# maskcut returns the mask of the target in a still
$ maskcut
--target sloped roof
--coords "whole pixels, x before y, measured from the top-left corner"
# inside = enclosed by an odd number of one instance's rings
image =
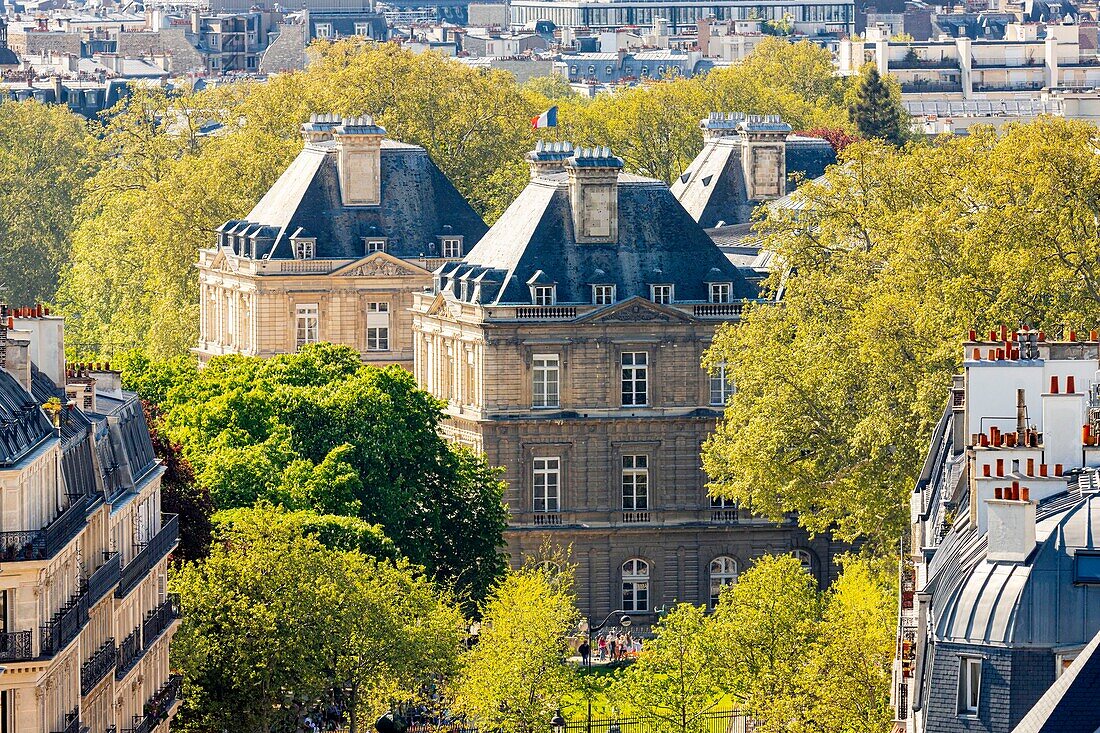
[[[1097,633],[1077,657],[1014,729],[1011,733],[1064,733],[1070,731],[1087,733],[1100,731],[1100,654],[1097,650],[1100,645],[1100,633]]]
[[[50,438],[55,432],[36,399],[5,369],[0,368],[0,466],[8,466],[15,465],[44,441]]]
[[[228,222],[238,228],[245,226],[257,242],[256,258],[293,259],[289,239],[297,232],[306,237],[315,237],[317,242],[315,256],[319,259],[351,259],[363,256],[363,238],[387,238],[387,252],[399,257],[415,257],[429,253],[439,237],[451,234],[464,237],[467,248],[488,230],[482,220],[421,147],[383,139],[380,156],[381,205],[345,207],[341,201],[336,146],[332,141],[308,144],[262,198],[244,220]]]
[[[749,200],[740,156],[741,142],[737,135],[708,139],[699,154],[672,186],[672,192],[694,219],[705,227],[716,227],[721,222],[727,225],[748,222],[759,201]],[[788,194],[796,189],[801,179],[814,179],[824,174],[826,167],[836,162],[836,155],[831,145],[824,139],[792,135],[787,137],[785,159],[788,177],[785,184]]]
[[[618,175],[618,214],[617,241],[609,243],[578,243],[575,236],[568,177],[565,172],[547,172],[532,180],[461,264],[440,273],[448,279],[476,280],[481,283],[483,304],[522,304],[530,302],[529,282],[556,283],[558,303],[591,303],[593,284],[615,284],[617,301],[635,297],[650,298],[650,284],[674,284],[677,301],[706,301],[709,282],[731,282],[734,298],[755,298],[758,290],[747,281],[660,181],[622,173]]]

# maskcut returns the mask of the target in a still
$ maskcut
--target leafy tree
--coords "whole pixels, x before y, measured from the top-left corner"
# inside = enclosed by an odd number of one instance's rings
[[[625,672],[615,692],[623,707],[655,720],[658,730],[664,733],[702,733],[708,730],[710,721],[704,715],[720,706],[725,695],[715,658],[719,651],[714,647],[715,637],[703,608],[687,604],[678,604],[655,626],[655,637],[644,642],[640,656]]]
[[[716,673],[738,707],[756,720],[760,731],[800,730],[791,723],[802,719],[813,702],[800,674],[812,656],[820,608],[815,582],[792,555],[762,557],[732,585],[724,588],[713,616]]]
[[[180,540],[175,557],[182,561],[192,561],[206,556],[211,541],[213,504],[209,492],[196,484],[193,470],[182,454],[182,446],[169,440],[159,427],[160,416],[158,411],[143,399],[142,404],[155,454],[163,463],[165,470],[161,483],[161,507],[164,512],[178,515]]]
[[[59,273],[69,255],[74,214],[81,201],[84,183],[94,172],[97,160],[94,140],[82,120],[63,106],[42,104],[32,101],[18,102],[0,99],[0,274],[0,300],[22,304],[53,300]]]
[[[482,608],[482,619],[478,642],[463,658],[461,671],[451,688],[456,707],[481,729],[513,733],[548,733],[550,720],[561,707],[564,695],[575,687],[573,671],[567,663],[565,638],[573,629],[578,619],[572,587],[572,574],[567,571],[553,573],[546,568],[526,567],[509,574],[495,589]]]
[[[881,77],[876,64],[870,63],[863,68],[859,83],[854,90],[854,96],[849,108],[850,118],[861,136],[867,139],[880,139],[894,145],[902,145],[908,137],[908,126],[909,116],[901,101],[900,88],[897,84]]]
[[[393,543],[384,533],[380,525],[371,524],[357,518],[337,515],[322,515],[310,510],[291,511],[284,508],[262,502],[252,507],[222,510],[213,515],[212,519],[217,532],[222,535],[260,532],[266,526],[285,527],[288,532],[315,538],[331,550],[350,551],[357,550],[366,556],[382,560],[398,560],[399,554]]]
[[[375,712],[389,696],[416,697],[422,683],[454,667],[463,627],[462,616],[444,593],[404,565],[376,561],[359,553],[328,549],[315,538],[301,533],[298,521],[270,508],[261,508],[253,518],[224,526],[205,563],[185,565],[172,580],[172,587],[180,592],[184,622],[173,643],[174,661],[184,672],[186,697],[183,725],[184,730],[295,730],[305,715],[334,703],[346,708],[354,731],[363,716]]]

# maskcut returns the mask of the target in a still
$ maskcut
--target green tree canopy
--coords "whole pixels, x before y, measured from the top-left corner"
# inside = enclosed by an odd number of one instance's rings
[[[894,80],[881,77],[876,64],[870,63],[865,65],[861,73],[858,85],[852,91],[852,97],[849,108],[849,115],[859,134],[866,139],[878,139],[894,145],[902,145],[909,136],[909,115],[902,104],[900,87]]]
[[[908,520],[908,498],[963,356],[960,343],[968,330],[1026,323],[1056,331],[1064,325],[1086,327],[1100,317],[1100,218],[1100,161],[1095,154],[1097,131],[1089,124],[1057,119],[1044,119],[997,133],[986,127],[927,146],[892,147],[876,141],[851,144],[821,182],[799,188],[799,210],[770,210],[759,231],[784,266],[766,285],[771,293],[782,291],[783,307],[752,307],[739,326],[721,329],[708,356],[708,364],[726,363],[737,389],[718,428],[703,449],[712,490],[776,518],[793,511],[808,529],[892,546]]]

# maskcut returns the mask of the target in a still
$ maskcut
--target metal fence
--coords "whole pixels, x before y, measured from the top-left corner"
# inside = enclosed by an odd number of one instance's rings
[[[685,730],[689,733],[749,733],[751,726],[746,726],[745,717],[733,711],[712,711],[688,716],[686,721],[674,716],[646,716],[568,720],[566,724],[566,732],[571,733],[680,733]]]

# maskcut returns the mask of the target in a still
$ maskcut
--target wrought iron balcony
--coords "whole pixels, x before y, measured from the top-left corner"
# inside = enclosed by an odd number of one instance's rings
[[[87,495],[80,495],[75,497],[66,509],[59,513],[53,521],[44,528],[36,530],[21,530],[0,532],[0,561],[5,562],[46,560],[54,556],[70,542],[84,526],[88,508],[93,499]]]
[[[81,667],[81,695],[86,696],[117,664],[118,652],[114,638],[108,638]]]
[[[178,515],[163,515],[165,520],[161,529],[152,539],[122,570],[120,580],[116,594],[116,598],[123,598],[131,592],[152,570],[155,565],[177,546],[178,538]]]
[[[140,659],[142,654],[141,635],[141,628],[136,628],[119,644],[116,671],[116,679],[120,679],[135,666]]]
[[[90,495],[85,494],[76,499],[52,522],[45,529],[45,549],[47,557],[53,557],[71,541],[85,526],[87,515],[87,511],[93,499]]]
[[[88,620],[87,595],[82,591],[70,599],[62,609],[55,613],[51,621],[41,627],[41,656],[53,656],[62,650],[77,636]]]
[[[144,648],[148,649],[156,640],[171,624],[175,619],[179,618],[179,609],[178,596],[171,594],[167,600],[147,613],[143,625],[143,632]]]
[[[117,587],[120,579],[120,558],[118,553],[113,553],[108,558],[105,563],[92,574],[88,581],[87,600],[89,608]]]
[[[42,560],[46,559],[45,534],[43,530],[26,530],[22,531],[14,531],[0,532],[0,560],[5,562],[20,561]]]
[[[123,733],[151,733],[161,723],[167,720],[173,706],[179,698],[179,693],[182,683],[182,675],[170,675],[166,683],[153,694],[144,705],[143,716],[133,716],[133,727]]]
[[[59,731],[53,733],[80,733],[84,730],[79,717],[79,708],[77,707],[65,715],[64,720],[65,722],[63,728]]]
[[[29,660],[33,658],[33,633],[30,629],[25,631],[6,632],[0,633],[0,661],[7,662]]]

